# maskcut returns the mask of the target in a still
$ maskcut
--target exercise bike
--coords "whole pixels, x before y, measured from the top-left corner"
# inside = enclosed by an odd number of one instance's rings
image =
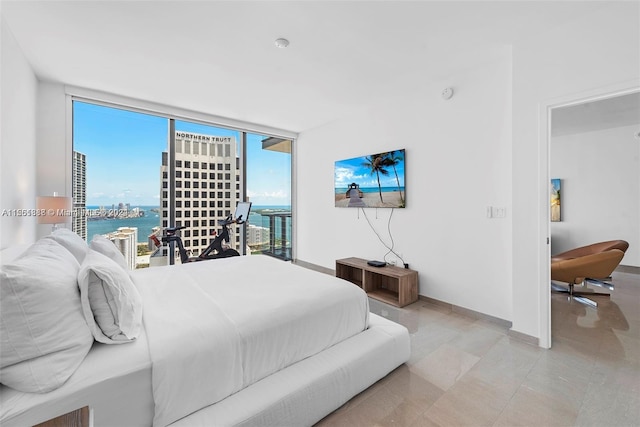
[[[232,224],[242,224],[246,222],[251,208],[251,202],[238,202],[234,216],[230,215],[224,219],[219,221],[221,228],[220,232],[215,233],[215,237],[208,247],[199,255],[195,257],[190,257],[185,249],[181,237],[176,233],[180,230],[186,228],[186,226],[173,227],[165,228],[163,235],[161,239],[163,245],[169,245],[169,250],[170,264],[174,265],[174,251],[175,245],[177,242],[181,263],[186,263],[239,256],[239,252],[232,248],[225,247],[223,243],[229,243],[230,238],[228,226]]]

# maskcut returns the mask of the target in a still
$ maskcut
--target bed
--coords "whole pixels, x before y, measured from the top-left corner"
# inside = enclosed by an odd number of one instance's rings
[[[406,328],[369,312],[368,299],[361,289],[346,281],[265,256],[244,256],[183,265],[150,268],[131,272],[130,276],[141,301],[141,326],[135,338],[111,343],[93,341],[77,368],[59,387],[43,393],[25,392],[5,385],[3,372],[0,390],[0,425],[5,426],[33,425],[85,406],[91,407],[94,426],[197,425],[295,426],[312,425],[409,359],[409,336]],[[78,262],[80,277],[87,259]]]

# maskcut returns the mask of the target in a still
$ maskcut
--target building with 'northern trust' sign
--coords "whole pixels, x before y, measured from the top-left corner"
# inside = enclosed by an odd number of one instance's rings
[[[209,245],[212,233],[219,229],[218,222],[234,212],[236,204],[240,199],[240,179],[236,140],[234,136],[219,136],[177,131],[173,150],[162,153],[161,180],[161,228],[172,226],[185,226],[181,233],[184,246],[193,256],[197,256]],[[235,226],[233,238],[228,244],[237,249],[240,241],[239,229]]]

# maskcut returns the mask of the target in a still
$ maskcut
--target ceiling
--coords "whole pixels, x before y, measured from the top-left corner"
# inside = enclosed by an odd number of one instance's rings
[[[2,0],[0,5],[3,18],[39,79],[126,96],[252,123],[298,132],[316,127],[389,98],[413,92],[433,81],[444,81],[454,74],[505,54],[514,41],[532,36],[602,7],[606,2],[557,1],[553,2],[524,1],[294,1],[25,1]],[[288,49],[277,48],[273,42],[281,36],[291,40]]]

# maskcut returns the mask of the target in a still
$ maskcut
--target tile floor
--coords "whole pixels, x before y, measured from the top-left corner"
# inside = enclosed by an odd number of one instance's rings
[[[410,330],[412,351],[410,360],[318,423],[319,427],[350,426],[597,426],[605,427],[640,426],[640,275],[615,271],[612,279],[616,287],[611,297],[594,297],[599,303],[597,310],[567,299],[566,294],[552,294],[552,349],[546,350],[509,336],[506,329],[494,323],[465,316],[441,306],[419,301],[400,310],[371,299],[371,311],[405,325]]]

